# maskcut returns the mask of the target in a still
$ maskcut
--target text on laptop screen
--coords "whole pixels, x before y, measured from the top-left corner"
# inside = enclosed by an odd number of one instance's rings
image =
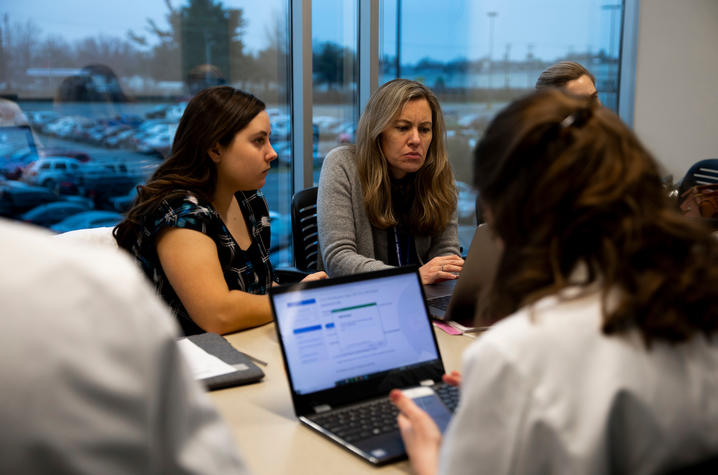
[[[274,306],[286,354],[287,363],[295,392],[299,394],[311,393],[366,378],[374,374],[433,360],[439,358],[416,274],[410,273],[308,289],[301,289],[273,295]]]

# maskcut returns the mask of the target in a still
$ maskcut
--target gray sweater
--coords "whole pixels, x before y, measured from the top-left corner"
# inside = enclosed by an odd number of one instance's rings
[[[354,146],[342,146],[331,151],[324,160],[319,181],[317,210],[318,214],[319,242],[324,268],[330,277],[359,273],[389,268],[387,231],[372,226],[367,215],[363,197],[363,191],[356,167]],[[443,255],[460,254],[457,230],[457,215],[454,209],[451,219],[443,231],[433,236],[415,236],[414,240],[418,258],[421,266],[435,257]]]

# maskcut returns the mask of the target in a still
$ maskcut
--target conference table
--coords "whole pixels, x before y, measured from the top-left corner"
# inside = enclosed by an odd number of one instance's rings
[[[259,383],[213,391],[209,393],[218,410],[231,427],[241,453],[253,474],[333,474],[376,473],[387,474],[410,473],[409,463],[404,461],[380,467],[375,467],[300,423],[294,413],[290,393],[274,324],[270,323],[256,328],[228,335],[227,340],[237,349],[268,364],[260,366],[265,373],[264,379]],[[446,370],[460,370],[462,352],[475,338],[467,335],[450,335],[435,327],[434,329]]]

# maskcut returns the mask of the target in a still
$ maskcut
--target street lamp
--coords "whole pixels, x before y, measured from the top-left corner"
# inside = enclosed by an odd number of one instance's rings
[[[488,67],[488,76],[487,99],[487,109],[491,109],[491,99],[492,77],[492,66],[493,46],[494,24],[495,19],[498,14],[496,11],[488,11],[487,15],[489,19],[489,44]]]
[[[396,46],[395,69],[396,77],[399,78],[401,77],[401,30],[402,4],[401,0],[397,0],[396,13],[397,24],[396,29]]]
[[[489,19],[489,62],[493,61],[492,60],[493,50],[493,43],[494,23],[495,17],[499,14],[495,11],[488,11],[487,15]]]
[[[610,11],[610,27],[609,50],[609,57],[613,57],[614,52],[615,38],[615,15],[620,8],[621,8],[621,4],[607,4],[601,6],[602,10]],[[617,51],[615,57],[618,58]]]

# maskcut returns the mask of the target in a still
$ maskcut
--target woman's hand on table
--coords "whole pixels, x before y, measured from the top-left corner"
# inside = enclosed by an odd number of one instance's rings
[[[449,255],[447,256],[439,256],[434,258],[419,268],[422,282],[425,285],[447,280],[457,279],[459,274],[463,268],[464,260],[460,257],[456,255]]]
[[[324,271],[320,271],[320,272],[313,273],[308,275],[300,281],[305,282],[314,281],[318,280],[327,279],[328,275]]]

